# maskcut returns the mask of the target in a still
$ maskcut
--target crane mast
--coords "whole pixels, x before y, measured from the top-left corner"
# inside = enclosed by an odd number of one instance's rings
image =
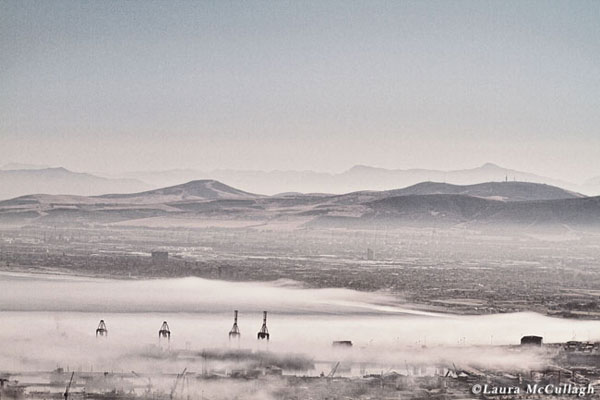
[[[238,339],[239,341],[241,334],[237,323],[238,317],[238,310],[234,310],[234,321],[233,326],[230,331],[229,334],[229,339]]]
[[[73,381],[74,374],[75,372],[73,371],[70,378],[69,382],[64,393],[64,399],[67,400],[68,400],[69,394],[70,389]]]
[[[267,341],[270,339],[270,335],[268,331],[267,324],[267,311],[263,311],[263,324],[260,330],[257,335],[257,338],[260,340],[266,339]]]
[[[99,324],[96,330],[96,337],[100,336],[103,337],[108,336],[108,330],[104,321],[105,320],[100,320]]]
[[[168,324],[167,321],[163,321],[163,322],[160,329],[158,333],[159,337],[159,341],[162,338],[166,338],[169,342],[170,340],[171,332]]]

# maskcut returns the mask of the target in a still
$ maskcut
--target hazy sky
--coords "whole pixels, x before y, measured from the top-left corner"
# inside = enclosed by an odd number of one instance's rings
[[[600,1],[372,1],[192,1],[188,2],[116,1],[0,1],[0,162],[22,162],[60,165],[77,170],[108,171],[178,168],[304,169],[340,171],[358,163],[391,168],[418,167],[448,169],[471,167],[490,161],[505,166],[577,181],[600,173]]]

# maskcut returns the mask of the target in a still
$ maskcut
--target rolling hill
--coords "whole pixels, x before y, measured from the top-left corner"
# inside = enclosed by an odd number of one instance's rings
[[[337,196],[333,200],[339,204],[358,204],[391,197],[414,195],[455,194],[504,201],[521,201],[581,198],[586,197],[581,194],[565,190],[561,188],[544,184],[524,182],[489,182],[472,185],[457,185],[435,182],[424,182],[404,188],[385,191],[360,191]]]
[[[415,195],[448,194],[458,194],[495,200],[512,201],[549,200],[559,199],[581,198],[586,196],[566,190],[559,187],[543,184],[536,183],[507,181],[508,182],[488,182],[470,185],[456,185],[444,183],[430,182],[424,182],[402,189],[387,191],[388,195],[398,196]]]
[[[600,227],[600,197],[593,197],[551,200],[508,202],[478,198],[464,195],[439,194],[437,195],[414,195],[391,197],[369,203],[369,211],[361,216],[362,223],[369,225],[375,224],[384,225],[396,225],[408,222],[431,223],[449,225],[461,224],[490,225],[500,224],[505,225],[526,227],[535,226],[540,227],[558,225]]]
[[[480,226],[507,225],[525,227],[535,226],[566,225],[573,227],[600,227],[600,197],[588,197],[548,185],[520,182],[493,182],[465,186],[431,182],[425,182],[405,188],[386,191],[364,191],[338,195],[287,193],[276,196],[266,196],[249,193],[213,180],[201,180],[159,189],[127,194],[113,194],[97,196],[30,195],[0,202],[0,221],[24,224],[102,224],[125,223],[135,226],[143,226],[150,221],[170,221],[170,225],[201,223],[208,221],[251,221],[255,225],[272,223],[276,221],[296,221],[298,226],[314,228],[385,229],[407,226],[446,226],[467,225]]]
[[[114,200],[120,203],[126,202],[131,203],[162,203],[176,201],[183,201],[200,200],[198,201],[225,199],[234,200],[243,200],[259,198],[263,196],[243,191],[214,180],[195,180],[183,184],[152,190],[137,193],[125,194],[111,194],[99,196],[98,197],[105,200]]]

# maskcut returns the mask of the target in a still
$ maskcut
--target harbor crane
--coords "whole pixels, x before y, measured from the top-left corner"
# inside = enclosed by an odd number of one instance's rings
[[[158,333],[159,337],[159,339],[164,338],[166,338],[169,342],[170,340],[171,332],[168,324],[167,321],[163,321],[163,322],[160,329]]]
[[[70,389],[73,381],[74,374],[75,372],[73,371],[70,378],[69,382],[66,387],[65,391],[63,395],[65,400],[68,400],[69,394]]]
[[[265,339],[268,341],[270,337],[266,323],[267,319],[267,311],[263,311],[263,324],[260,331],[258,333],[256,338],[260,340]]]
[[[105,320],[100,320],[98,327],[96,330],[96,337],[100,336],[105,337],[103,336],[108,336],[108,330],[104,321]]]
[[[185,375],[187,371],[187,368],[183,368],[185,369],[181,373],[177,375],[175,382],[170,393],[170,399],[173,399],[177,389],[177,387],[180,381],[181,380],[185,378]]]
[[[333,378],[339,367],[340,363],[339,360],[333,367],[327,376],[329,378]]]
[[[234,321],[233,326],[230,331],[229,334],[229,340],[233,339],[231,338],[237,339],[239,340],[241,335],[238,326],[237,322],[238,318],[238,310],[234,310]]]

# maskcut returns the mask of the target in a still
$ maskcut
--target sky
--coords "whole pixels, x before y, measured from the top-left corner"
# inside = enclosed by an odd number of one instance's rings
[[[17,162],[63,166],[77,171],[113,172],[180,168],[342,171],[356,164],[393,168],[461,169],[489,162],[575,182],[600,175],[600,1],[373,1],[54,1],[0,0],[0,163]]]

